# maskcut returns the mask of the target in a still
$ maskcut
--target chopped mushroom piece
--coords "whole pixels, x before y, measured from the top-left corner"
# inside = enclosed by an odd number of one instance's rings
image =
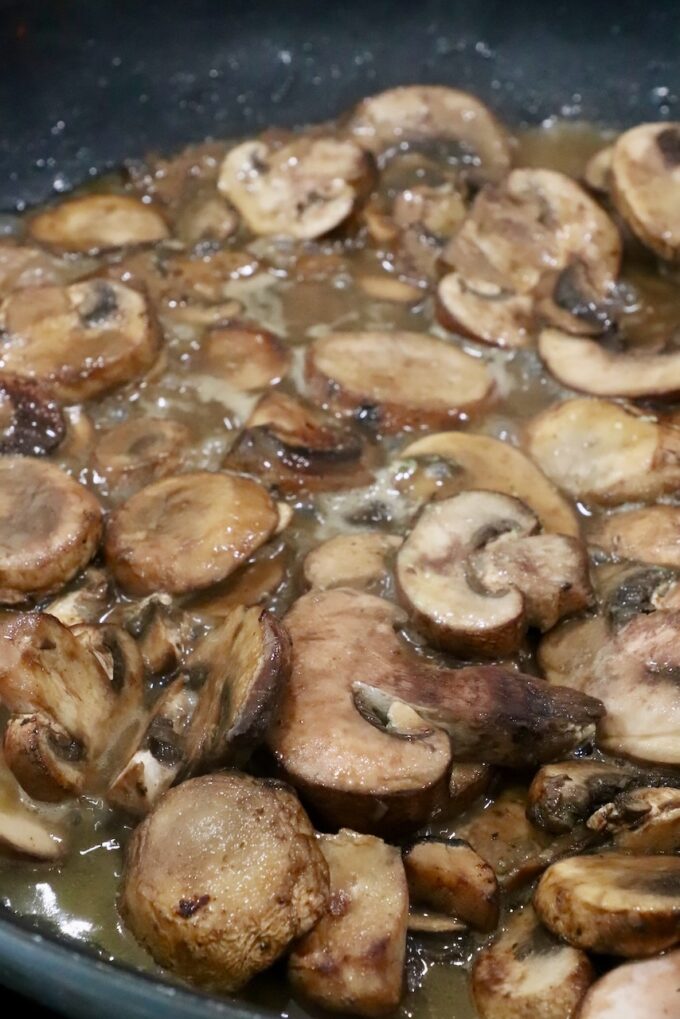
[[[549,371],[564,385],[575,390],[597,396],[632,398],[669,396],[680,392],[680,351],[656,354],[616,353],[608,350],[595,340],[571,336],[558,329],[546,329],[541,332],[538,345],[539,353]]]
[[[657,505],[634,510],[629,510],[603,517],[591,525],[589,537],[589,543],[600,547],[618,558],[638,561],[680,569],[680,507],[665,505]]]
[[[80,579],[78,585],[75,589],[60,595],[45,606],[45,611],[68,627],[84,623],[97,623],[102,619],[109,604],[111,593],[110,580],[104,570],[94,567],[89,567]]]
[[[500,937],[477,956],[472,971],[472,995],[481,1019],[571,1019],[594,977],[592,967],[585,953],[560,942],[542,927],[530,905],[511,914]]]
[[[554,863],[541,878],[533,899],[534,906],[542,922],[559,937],[576,947],[603,954],[629,957],[648,956],[672,947],[680,941],[680,856],[652,856],[605,853],[597,855],[574,857]]]
[[[180,612],[173,609],[172,597],[165,595],[151,595],[138,603],[128,606],[116,606],[108,619],[122,625],[135,640],[140,651],[147,675],[152,676],[164,675],[172,671],[181,661],[189,635],[190,625],[186,617]]]
[[[613,147],[610,174],[611,192],[617,208],[637,237],[648,247],[665,259],[676,260],[680,254],[680,215],[677,210],[680,191],[680,124],[663,122],[639,125],[620,135]]]
[[[64,413],[47,388],[32,380],[7,374],[0,374],[0,455],[17,454],[39,456],[49,454],[61,444],[66,434],[66,423]]]
[[[415,842],[405,850],[403,857],[411,902],[447,915],[455,916],[478,930],[486,932],[496,929],[499,916],[499,891],[496,876],[491,866],[485,861],[463,839],[447,840],[429,837]]]
[[[97,441],[91,457],[91,467],[97,477],[103,481],[110,493],[122,498],[143,486],[177,472],[182,463],[182,457],[192,437],[188,428],[180,422],[162,418],[144,417],[124,421],[104,433]]]
[[[588,828],[607,838],[612,838],[615,846],[619,849],[636,853],[680,853],[680,790],[675,788],[659,787],[633,789],[622,793],[612,802],[604,805],[591,816],[587,822]]]
[[[502,178],[510,167],[511,149],[508,136],[486,106],[471,94],[441,86],[414,85],[395,88],[362,100],[354,110],[349,125],[352,135],[364,148],[378,156],[402,149],[405,144],[415,147],[452,144],[457,146],[465,172],[477,183]]]
[[[78,403],[138,377],[151,367],[159,353],[160,333],[145,298],[138,292],[119,283],[94,279],[64,287],[52,286],[14,292],[0,306],[0,328],[4,332],[0,354],[0,365],[4,370],[35,379],[49,385],[57,398],[69,403]]]
[[[276,506],[266,490],[253,480],[229,474],[199,471],[165,479],[148,486],[134,495],[110,516],[104,545],[107,563],[117,581],[130,593],[144,595],[162,591],[179,594],[206,587],[226,577],[273,534],[280,522]]]
[[[102,529],[101,508],[92,494],[52,463],[25,457],[3,456],[0,460],[0,603],[13,604],[58,590],[88,564],[99,543]]]
[[[156,209],[132,196],[117,194],[91,194],[66,200],[33,216],[29,222],[29,230],[32,237],[39,242],[65,251],[82,252],[99,251],[126,246],[151,243],[167,238],[169,232],[164,219]]]
[[[168,792],[149,816],[136,829],[129,844],[120,907],[127,925],[159,964],[199,985],[223,991],[236,991],[255,975],[270,966],[294,940],[300,938],[320,920],[329,904],[328,867],[310,823],[293,792],[280,783],[228,771],[191,780]]]
[[[601,977],[589,990],[577,1015],[577,1019],[666,1019],[672,1019],[677,1014],[678,996],[680,989],[680,951],[675,951],[660,957],[618,966]]]
[[[402,995],[408,909],[408,890],[399,851],[377,838],[343,829],[337,835],[319,835],[319,845],[329,867],[330,895],[328,910],[313,930],[294,946],[288,961],[288,977],[294,989],[315,1004],[330,1010],[366,1016],[381,1015],[391,1011],[398,1005]]]
[[[287,373],[291,362],[290,352],[276,335],[252,322],[242,321],[233,321],[210,328],[204,335],[200,350],[193,363],[195,367],[208,374],[224,380],[240,391],[250,392],[264,389],[279,382]]]
[[[351,534],[340,534],[324,542],[308,553],[304,560],[303,571],[305,580],[310,587],[323,590],[333,587],[348,587],[369,588],[384,581],[389,568],[388,559],[403,543],[400,537],[379,532],[368,531]]]
[[[658,423],[617,404],[601,399],[577,398],[552,406],[531,421],[527,433],[527,447],[530,454],[553,481],[575,498],[588,500],[605,505],[616,505],[629,501],[653,499],[664,493],[675,491],[680,483],[680,429]]]
[[[375,332],[336,332],[318,339],[307,349],[306,375],[313,397],[342,413],[352,415],[383,432],[395,432],[405,428],[442,427],[475,413],[491,399],[494,387],[493,379],[486,365],[451,344],[427,335],[403,331]]]
[[[313,239],[329,232],[345,220],[351,213],[359,195],[365,189],[370,176],[370,165],[363,150],[352,141],[335,139],[331,137],[301,137],[278,148],[260,140],[247,141],[233,148],[226,156],[220,170],[218,188],[236,207],[251,230],[260,235],[284,235],[299,239]]]
[[[535,775],[528,792],[527,817],[537,827],[556,834],[567,832],[586,821],[597,807],[609,801],[612,797],[636,784],[640,780],[634,768],[588,760],[569,760],[564,762],[544,765]]]
[[[400,596],[414,615],[417,624],[435,644],[460,654],[497,657],[516,651],[529,624],[547,631],[564,615],[579,611],[588,606],[591,595],[586,554],[578,540],[561,535],[535,534],[539,523],[527,506],[512,497],[493,492],[471,491],[427,505],[397,555],[396,578]]]
[[[57,825],[51,824],[22,799],[17,781],[7,767],[4,761],[0,760],[0,851],[4,853],[8,852],[37,860],[55,861],[63,857],[67,849],[67,843],[63,833]]]

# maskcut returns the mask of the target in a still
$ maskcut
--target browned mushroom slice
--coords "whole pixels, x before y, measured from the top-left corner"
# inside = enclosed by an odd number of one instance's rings
[[[328,868],[310,823],[294,794],[282,784],[228,771],[188,781],[168,793],[135,831],[129,845],[120,906],[126,923],[159,964],[198,985],[226,991],[238,990],[259,972],[270,966],[294,940],[305,934],[322,917],[329,903]]]
[[[71,631],[78,641],[91,652],[101,667],[115,696],[116,710],[123,719],[128,718],[125,723],[126,731],[120,735],[129,741],[134,740],[139,733],[142,717],[143,701],[144,663],[135,640],[123,629],[110,622],[98,624],[79,624],[73,627]]]
[[[479,183],[502,178],[510,167],[511,151],[508,136],[488,109],[475,97],[464,92],[440,86],[416,86],[394,88],[363,100],[354,110],[349,125],[350,132],[362,146],[376,155],[400,148],[405,144],[414,146],[455,144],[459,149],[462,162],[470,177]]]
[[[21,797],[20,790],[16,780],[4,762],[0,760],[0,852],[14,854],[32,859],[54,861],[64,856],[68,848],[65,836],[59,825],[50,822]]]
[[[279,517],[274,503],[266,490],[254,480],[224,473],[193,472],[159,481],[141,490],[114,512],[109,520],[105,543],[107,562],[116,580],[130,593],[143,595],[157,592],[182,593],[206,587],[226,577],[273,534],[278,525]]]
[[[614,146],[608,145],[596,152],[588,161],[585,168],[583,178],[586,185],[596,196],[603,197],[609,194],[611,186],[611,174]]]
[[[414,843],[404,851],[404,863],[411,901],[441,913],[454,916],[481,931],[491,931],[497,926],[499,915],[499,891],[496,876],[491,866],[485,861],[463,840],[446,840],[426,837]]]
[[[472,805],[476,799],[484,794],[488,789],[492,776],[492,769],[486,764],[456,762],[452,767],[449,779],[449,802],[447,806],[447,816],[462,812]]]
[[[189,687],[187,676],[181,676],[166,688],[154,706],[146,730],[130,758],[110,784],[107,794],[108,803],[140,816],[146,814],[175,781],[186,763],[186,733],[196,706],[197,694]]]
[[[99,543],[102,527],[100,505],[92,494],[53,464],[31,458],[5,456],[0,459],[0,601],[9,604],[20,602],[31,596],[46,594],[59,589],[78,573],[91,559]]]
[[[647,1019],[671,1019],[677,1009],[678,991],[680,984],[680,951],[675,951],[663,956],[618,966],[601,977],[588,992],[577,1015],[577,1019],[638,1019],[643,1016]]]
[[[439,458],[452,465],[457,489],[480,489],[500,492],[521,500],[536,514],[545,530],[578,537],[580,532],[578,518],[572,506],[540,469],[523,453],[508,443],[488,436],[459,432],[444,432],[416,440],[401,451],[401,457],[418,459]],[[446,494],[454,494],[446,488]],[[431,494],[436,496],[436,489]]]
[[[680,252],[680,217],[677,210],[680,187],[678,168],[680,161],[680,123],[652,123],[640,125],[620,135],[613,147],[610,175],[611,190],[616,206],[632,230],[643,243],[665,259],[677,259]]]
[[[382,274],[366,274],[357,278],[356,283],[366,295],[374,300],[400,304],[413,304],[421,302],[425,296],[424,290],[420,286],[410,283],[403,279],[386,273]]]
[[[62,250],[80,252],[109,249],[131,245],[152,243],[168,237],[168,228],[162,216],[151,206],[131,196],[118,194],[92,194],[66,200],[32,217],[29,221],[29,233],[37,241]]]
[[[223,242],[237,233],[240,222],[238,214],[224,199],[214,194],[200,195],[182,205],[174,224],[174,232],[178,239],[186,245],[193,246],[205,241]]]
[[[239,390],[247,392],[263,389],[280,381],[287,372],[290,365],[290,352],[275,334],[253,323],[235,321],[211,328],[206,333],[193,366],[201,371],[224,380]]]
[[[111,594],[110,579],[104,570],[90,566],[79,580],[77,587],[55,598],[45,606],[45,611],[56,618],[67,627],[85,623],[96,623],[100,621],[108,608]]]
[[[613,283],[604,286],[593,283],[588,267],[582,262],[576,261],[568,264],[559,274],[556,280],[547,280],[548,294],[541,298],[538,293],[535,309],[536,316],[542,323],[551,325],[568,334],[579,336],[599,336],[612,328],[616,323],[620,307],[620,295]]]
[[[198,677],[202,683],[195,711],[186,735],[186,758],[190,772],[210,770],[224,764],[245,761],[263,740],[272,720],[290,672],[290,641],[286,630],[270,613],[257,607],[247,609],[240,605],[213,630],[203,637],[187,661],[186,668],[189,678]]]
[[[535,534],[539,522],[526,506],[510,496],[492,492],[471,491],[427,505],[397,555],[396,578],[401,598],[413,613],[419,627],[439,646],[463,654],[497,657],[516,651],[529,624],[549,630],[561,616],[586,608],[591,597],[586,555],[578,540],[561,535]]]
[[[286,576],[290,555],[286,546],[276,545],[271,548],[263,548],[260,554],[225,581],[191,598],[185,605],[188,610],[197,614],[221,618],[227,615],[239,605],[249,607],[263,603],[280,588]]]
[[[221,166],[218,184],[219,190],[230,199],[254,234],[285,235],[300,239],[312,239],[327,233],[345,220],[353,210],[359,192],[364,189],[370,173],[370,166],[365,154],[359,146],[348,140],[339,140],[329,137],[300,137],[278,148],[257,140],[245,142],[229,151]]]
[[[2,374],[0,378],[0,454],[46,455],[58,447],[66,436],[66,423],[62,409],[52,397],[49,391],[38,383],[22,377]]]
[[[107,619],[122,626],[135,639],[141,655],[147,675],[158,676],[171,672],[181,661],[190,636],[191,625],[185,615],[173,608],[172,599],[169,595],[151,595],[139,602],[131,605],[117,604]]]
[[[338,535],[324,542],[306,555],[303,566],[304,578],[310,587],[320,589],[343,586],[365,588],[384,581],[388,568],[388,559],[402,543],[402,538],[380,532],[366,532]]]
[[[16,244],[0,243],[0,297],[3,298],[13,291],[32,287],[63,283],[68,273],[68,266],[40,248]]]
[[[570,830],[586,821],[597,807],[609,801],[612,797],[636,784],[639,780],[634,769],[619,765],[586,760],[570,760],[560,763],[544,765],[536,774],[529,789],[527,805],[527,817],[535,825],[547,831],[559,834]]]
[[[652,856],[606,853],[599,855],[574,857],[554,863],[541,878],[533,899],[535,909],[544,924],[559,937],[576,947],[604,954],[628,957],[648,956],[672,947],[680,941],[680,856]]]
[[[92,453],[91,466],[97,477],[103,481],[110,492],[119,497],[176,472],[182,464],[182,456],[190,442],[191,436],[189,429],[180,422],[162,418],[144,417],[122,422],[104,433],[98,440]]]
[[[680,853],[680,790],[666,787],[632,789],[622,793],[611,802],[600,807],[587,821],[588,828],[600,835],[612,839],[617,849],[637,853]]]
[[[465,188],[460,180],[455,183],[448,181],[438,186],[414,185],[398,193],[393,203],[390,216],[382,221],[383,236],[381,240],[381,220],[376,220],[377,212],[366,217],[370,235],[380,244],[386,241],[394,251],[394,263],[397,270],[413,281],[428,282],[438,277],[438,261],[446,242],[460,225],[466,215]],[[390,237],[384,233],[386,224],[393,233]],[[416,287],[416,295],[423,296],[423,290]]]
[[[326,1009],[367,1016],[375,1016],[390,1012],[398,1005],[402,995],[408,909],[408,891],[399,851],[374,837],[343,829],[337,835],[320,835],[319,845],[329,867],[330,879],[330,898],[328,910],[313,930],[294,946],[288,961],[288,977],[293,987],[307,999]]]
[[[538,349],[545,366],[564,386],[593,395],[628,398],[666,396],[680,392],[680,352],[652,354],[613,353],[594,340],[571,336],[557,329],[546,329],[540,334]]]
[[[246,426],[228,455],[225,465],[255,474],[282,492],[295,492],[301,490],[323,490],[358,486],[370,479],[368,470],[369,452],[360,436],[315,407],[285,393],[275,391],[262,397],[246,422]]]
[[[442,277],[437,289],[437,318],[446,329],[491,344],[507,348],[521,348],[531,344],[533,336],[533,317],[534,301],[531,296],[506,289],[500,283],[483,279],[466,278],[460,273],[454,272]]]
[[[597,399],[577,398],[553,406],[532,420],[527,430],[527,449],[546,474],[573,497],[607,505],[617,505],[628,501],[654,499],[665,492],[674,491],[680,482],[680,429],[660,424],[609,401]]]
[[[494,387],[493,379],[486,365],[452,345],[428,335],[402,331],[384,332],[362,332],[332,333],[315,341],[307,350],[306,373],[313,397],[336,410],[376,426],[380,431],[391,432],[414,427],[443,427],[477,412],[491,398]]]
[[[157,153],[150,153],[142,160],[125,161],[125,169],[133,187],[143,198],[152,198],[173,212],[182,208],[196,190],[212,189],[216,183],[220,164],[226,149],[226,142],[208,141],[189,145],[176,154],[169,157],[162,156]]]
[[[136,378],[154,364],[159,348],[159,333],[144,297],[139,293],[121,284],[102,280],[91,280],[64,287],[45,287],[19,291],[9,296],[0,306],[0,327],[4,331],[0,360],[3,369],[18,375],[27,376],[49,384],[57,397],[67,402],[77,403]]]
[[[568,1019],[573,1015],[594,977],[592,967],[585,953],[560,942],[543,928],[530,905],[511,914],[500,937],[476,957],[472,972],[472,994],[480,1019],[520,1019],[539,1016],[543,1019]]]
[[[59,802],[71,795],[78,795],[84,790],[86,781],[84,762],[85,752],[82,744],[74,738],[48,714],[37,711],[11,715],[5,727],[3,742],[3,751],[6,762],[21,787],[34,799],[45,802]]]
[[[680,568],[680,508],[674,506],[658,505],[634,510],[623,511],[600,519],[592,525],[589,536],[589,543],[599,546],[619,558],[635,560],[657,565]]]

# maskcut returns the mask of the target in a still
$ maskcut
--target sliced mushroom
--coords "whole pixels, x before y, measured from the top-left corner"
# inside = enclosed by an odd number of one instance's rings
[[[52,824],[22,798],[18,784],[4,762],[0,760],[0,851],[38,860],[54,861],[63,857],[67,849],[67,843],[64,833],[58,825]]]
[[[119,194],[91,194],[66,200],[32,217],[29,221],[29,230],[32,237],[39,242],[62,250],[78,252],[99,251],[126,246],[151,243],[168,238],[168,229],[164,219],[153,207],[132,196]]]
[[[630,398],[666,396],[680,392],[680,352],[653,354],[613,353],[596,341],[568,335],[558,329],[546,329],[540,334],[538,347],[540,355],[549,371],[564,385],[575,390],[598,396]]]
[[[458,272],[450,272],[442,278],[437,289],[437,319],[446,329],[483,342],[505,348],[520,348],[528,346],[532,340],[534,325],[534,301],[532,295],[518,294],[499,283],[482,278],[466,277]]]
[[[174,231],[179,240],[189,246],[197,245],[202,242],[223,242],[236,234],[240,224],[240,219],[236,212],[227,202],[217,195],[211,194],[206,196],[197,195],[194,199],[183,204],[175,220]]]
[[[680,193],[680,124],[663,122],[639,125],[620,135],[613,147],[610,174],[612,196],[618,209],[635,235],[647,246],[663,258],[676,260],[680,252],[680,217],[677,211],[678,197]]]
[[[97,478],[102,480],[110,493],[123,497],[144,486],[173,474],[181,467],[183,456],[191,440],[191,434],[186,425],[174,420],[150,417],[143,417],[122,422],[104,433],[97,441],[92,454],[91,467]]]
[[[560,763],[544,765],[537,773],[532,782],[528,792],[527,817],[536,826],[549,832],[560,834],[573,829],[578,825],[586,822],[596,808],[612,799],[617,794],[638,783],[639,779],[634,769],[620,765],[587,760],[571,760]]]
[[[263,548],[260,554],[225,581],[190,599],[186,605],[187,609],[198,614],[221,618],[227,615],[238,605],[249,607],[263,603],[280,588],[286,576],[290,556],[286,546],[276,545],[270,548]]]
[[[628,510],[604,517],[592,524],[589,536],[589,542],[602,548],[609,553],[621,559],[636,560],[661,566],[680,568],[680,508],[666,505],[657,505],[634,510]]]
[[[578,518],[570,503],[532,461],[523,453],[508,443],[489,436],[458,432],[444,432],[418,439],[402,450],[401,458],[414,458],[427,462],[427,458],[439,458],[450,464],[454,470],[453,480],[458,489],[480,489],[504,493],[523,501],[539,518],[544,530],[577,537],[580,532]],[[445,495],[453,494],[446,485]],[[437,496],[435,487],[431,494]]]
[[[357,284],[365,295],[374,300],[400,304],[415,304],[421,302],[425,296],[422,288],[397,277],[386,274],[369,274],[358,277]]]
[[[647,1019],[672,1019],[677,1007],[680,982],[680,951],[675,951],[660,957],[618,966],[601,977],[589,990],[577,1015],[577,1019],[638,1019],[643,1016]]]
[[[593,270],[580,261],[570,262],[560,273],[555,281],[550,280],[547,287],[549,293],[536,301],[535,312],[539,322],[551,325],[568,334],[579,336],[600,336],[616,326],[621,307],[621,293],[613,283],[603,287],[592,281]]]
[[[39,248],[26,245],[4,243],[0,242],[0,299],[14,291],[31,287],[63,283],[68,271],[67,266],[55,257]]]
[[[539,523],[527,506],[509,496],[494,492],[470,491],[428,505],[397,554],[396,579],[401,597],[428,638],[444,648],[465,655],[496,657],[516,651],[529,624],[547,630],[562,616],[587,608],[591,596],[586,555],[578,540],[561,535],[535,534]]]
[[[287,373],[291,361],[290,352],[275,334],[253,323],[245,321],[234,321],[210,328],[204,336],[199,353],[193,362],[195,367],[232,385],[238,390],[248,392],[264,389],[279,382]]]
[[[290,674],[290,641],[286,630],[270,613],[257,607],[247,609],[239,605],[214,629],[204,636],[188,659],[186,665],[188,676],[200,678],[201,686],[195,711],[186,734],[186,757],[189,770],[194,773],[215,768],[226,764],[243,763],[263,740],[277,709],[281,694]]]
[[[196,707],[197,693],[191,689],[186,676],[180,676],[161,694],[153,709],[147,726],[138,744],[127,762],[111,783],[107,792],[108,802],[133,814],[142,816],[148,813],[176,780],[187,761],[186,740],[187,730]]]
[[[496,876],[491,866],[485,861],[463,840],[446,840],[430,837],[415,842],[405,850],[403,857],[411,902],[447,915],[455,916],[478,930],[487,932],[495,929],[499,916],[499,891]]]
[[[390,1012],[398,1005],[402,995],[408,909],[408,891],[399,851],[374,837],[343,829],[337,835],[320,835],[319,845],[329,867],[330,881],[330,898],[327,912],[312,931],[296,944],[289,957],[288,977],[295,990],[311,1002],[326,1009],[360,1015],[375,1016]]]
[[[247,141],[232,149],[225,158],[220,170],[218,188],[233,204],[254,233],[262,235],[285,235],[299,239],[313,239],[329,232],[345,220],[352,212],[359,193],[363,190],[370,175],[370,166],[365,154],[359,146],[348,140],[337,140],[331,137],[300,137],[278,148],[263,141]]]
[[[539,1016],[543,1019],[571,1019],[594,977],[593,969],[585,953],[558,941],[540,923],[531,907],[527,905],[511,914],[500,937],[477,956],[472,971],[472,994],[480,1019],[521,1019]]]
[[[113,513],[109,520],[105,543],[106,560],[115,578],[129,593],[145,595],[158,592],[183,593],[206,587],[226,577],[273,534],[280,522],[276,507],[266,490],[254,480],[224,473],[211,473],[200,471],[161,480],[139,491]]]
[[[541,878],[533,899],[534,906],[542,922],[559,937],[576,947],[603,954],[629,957],[648,956],[672,947],[680,941],[680,905],[678,899],[680,884],[680,856],[652,856],[605,853],[597,855],[574,857],[554,863]]]
[[[363,100],[353,111],[349,124],[352,135],[362,146],[377,156],[401,149],[406,145],[416,147],[455,144],[463,166],[469,177],[477,183],[502,178],[510,167],[511,151],[508,136],[485,105],[473,96],[447,87],[418,85],[394,88]]]
[[[53,599],[45,607],[45,611],[68,627],[84,623],[96,623],[100,621],[108,608],[111,594],[109,577],[104,571],[95,567],[89,567],[80,579],[76,588]]]
[[[315,341],[307,350],[306,375],[313,396],[333,409],[373,425],[383,432],[392,432],[415,427],[443,427],[476,412],[491,399],[495,383],[486,365],[450,344],[428,335],[402,331],[384,332],[363,332],[331,333]]]
[[[374,531],[366,531],[353,534],[338,535],[324,542],[308,553],[304,560],[303,571],[305,580],[310,587],[322,590],[334,587],[348,587],[369,588],[384,581],[388,568],[388,558],[402,544],[402,539],[396,536]]]
[[[492,777],[492,769],[486,764],[456,762],[452,767],[449,779],[449,802],[447,806],[447,816],[458,813],[465,810],[487,791]]]
[[[636,414],[627,408],[605,400],[579,398],[568,400],[549,408],[531,421],[527,433],[527,449],[546,474],[573,497],[607,505],[616,505],[629,501],[654,499],[667,492],[675,490],[680,482],[680,429],[665,425]]]
[[[48,384],[58,399],[74,403],[90,398],[137,377],[151,367],[157,356],[159,347],[159,331],[143,295],[119,283],[96,279],[62,287],[52,286],[14,292],[0,306],[0,328],[3,332],[0,361],[4,370]]]
[[[138,603],[127,606],[118,604],[108,618],[122,626],[135,639],[143,661],[146,674],[150,676],[164,675],[174,670],[181,661],[190,636],[190,623],[184,615],[174,609],[171,597],[167,595],[151,595]]]
[[[607,145],[595,153],[588,161],[585,168],[583,179],[588,188],[598,197],[604,197],[609,194],[611,186],[611,172],[614,149],[614,145]]]
[[[615,846],[620,849],[636,853],[680,853],[680,790],[666,787],[633,789],[621,793],[611,802],[600,807],[587,821],[588,828],[607,838],[612,838]]]
[[[124,629],[110,622],[96,624],[79,624],[71,628],[71,632],[81,644],[91,652],[105,673],[111,690],[115,696],[116,710],[123,718],[127,718],[134,737],[139,732],[143,698],[144,666],[143,659],[135,641]]]
[[[66,424],[63,411],[47,389],[38,383],[22,377],[3,374],[0,378],[0,455],[17,454],[39,456],[49,454],[61,444],[66,434]]]
[[[438,259],[447,241],[460,225],[466,214],[466,190],[462,180],[458,179],[434,186],[416,184],[398,192],[393,202],[389,216],[380,215],[379,208],[365,209],[364,216],[372,239],[381,245],[387,243],[392,251],[395,269],[409,279],[420,283],[415,289],[416,299],[423,296],[422,284],[438,279]]]
[[[6,456],[0,458],[0,602],[11,604],[58,590],[88,564],[98,546],[102,531],[101,511],[98,501],[89,491],[51,463],[30,458]]]
[[[329,903],[328,868],[310,823],[294,794],[285,785],[228,771],[188,781],[167,793],[150,816],[136,829],[129,844],[120,907],[126,923],[159,964],[199,985],[226,991],[236,991],[258,973],[272,964],[293,940],[302,936],[321,919]]]

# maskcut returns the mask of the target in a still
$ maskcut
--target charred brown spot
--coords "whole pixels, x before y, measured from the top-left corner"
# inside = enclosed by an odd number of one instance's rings
[[[347,912],[351,902],[350,896],[341,889],[331,895],[328,908],[331,915],[335,917],[343,916]]]
[[[190,918],[199,910],[205,906],[210,900],[208,893],[200,896],[194,896],[190,898],[184,898],[180,899],[176,912],[180,916],[184,918]]]

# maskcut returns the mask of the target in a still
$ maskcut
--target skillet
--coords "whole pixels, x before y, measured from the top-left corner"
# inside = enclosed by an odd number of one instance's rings
[[[10,0],[0,0],[0,211],[13,212],[67,190],[99,172],[152,149],[171,152],[208,136],[241,136],[273,124],[292,125],[333,117],[363,96],[397,84],[434,82],[466,88],[490,103],[508,124],[537,123],[555,114],[611,126],[678,116],[680,65],[677,61],[680,9],[669,1],[643,7],[638,3],[577,0],[548,4],[534,0],[478,0],[473,5],[460,0],[345,0],[341,3],[207,0]],[[264,1013],[246,1004],[219,1001],[107,963],[85,948],[72,948],[48,933],[0,913],[0,981],[68,1015],[141,1018],[164,1013],[167,1017],[254,1016]]]

